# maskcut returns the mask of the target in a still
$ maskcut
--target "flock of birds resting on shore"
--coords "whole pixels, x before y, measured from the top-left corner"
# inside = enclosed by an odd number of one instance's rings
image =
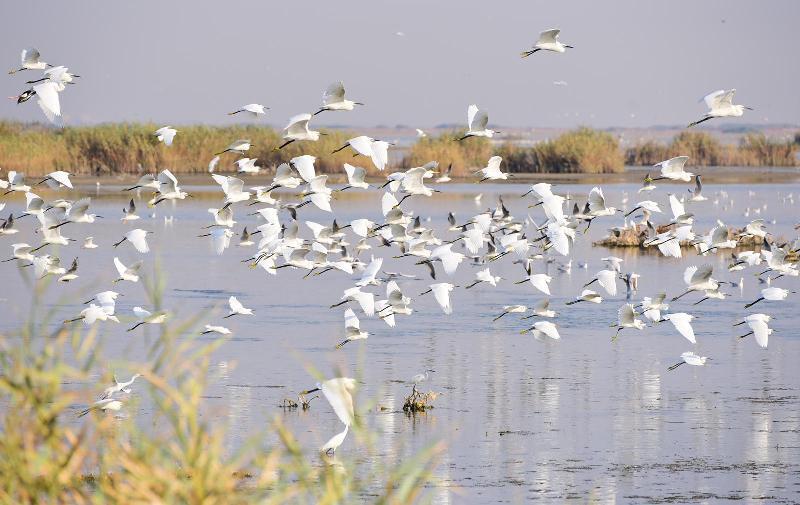
[[[524,331],[537,339],[560,339],[557,313],[549,302],[551,277],[540,266],[559,256],[569,260],[573,248],[593,223],[624,220],[623,230],[637,218],[647,231],[645,246],[657,248],[662,255],[688,261],[683,274],[687,291],[672,298],[674,302],[694,292],[702,296],[696,303],[726,298],[722,286],[733,283],[719,279],[702,257],[721,254],[730,256],[729,271],[756,270],[767,277],[760,297],[744,307],[777,305],[795,291],[771,283],[797,277],[799,240],[779,244],[762,219],[753,221],[734,240],[723,222],[708,231],[693,230],[694,213],[703,209],[702,178],[685,170],[689,158],[681,156],[656,164],[657,177],[647,176],[639,193],[651,194],[660,182],[693,183],[689,192],[670,192],[666,214],[657,200],[642,199],[627,212],[607,205],[602,188],[594,186],[584,203],[570,202],[548,183],[536,183],[520,198],[528,206],[525,218],[514,216],[502,199],[494,207],[462,220],[450,213],[446,230],[435,230],[412,208],[415,200],[435,197],[435,186],[450,181],[449,171],[439,171],[437,160],[403,171],[390,172],[379,185],[381,220],[362,218],[343,224],[334,219],[325,224],[302,219],[302,208],[309,204],[333,216],[332,200],[342,191],[375,190],[362,167],[344,163],[347,185],[335,189],[327,186],[328,175],[317,175],[313,155],[296,156],[275,168],[272,185],[245,188],[245,178],[263,169],[246,155],[252,144],[240,138],[213,155],[209,164],[210,177],[221,187],[221,205],[208,210],[212,221],[203,237],[209,237],[217,254],[222,256],[232,243],[249,251],[248,265],[276,276],[284,269],[304,271],[306,279],[326,275],[349,276],[354,282],[331,307],[344,307],[344,339],[336,338],[336,348],[370,337],[361,327],[359,315],[395,328],[401,318],[413,316],[413,304],[429,293],[445,314],[454,313],[452,296],[455,290],[497,286],[501,279],[490,271],[499,260],[518,262],[526,276],[516,284],[524,284],[540,299],[533,305],[507,305],[490,316],[495,320],[513,314],[532,321]],[[32,266],[36,279],[54,275],[62,283],[78,278],[77,259],[66,269],[50,247],[62,246],[71,251],[75,240],[62,234],[89,228],[98,216],[91,212],[91,198],[44,200],[35,193],[37,185],[73,190],[69,172],[56,171],[29,186],[21,173],[10,171],[0,185],[5,197],[22,194],[25,200],[24,210],[8,216],[0,228],[0,237],[14,235],[23,217],[34,216],[41,244],[15,243],[9,259],[23,268]],[[622,259],[610,255],[590,282],[578,288],[568,305],[610,303],[603,297],[617,298],[620,281],[627,287],[627,300],[613,309],[617,319],[612,339],[656,324],[670,323],[680,337],[696,345],[691,312],[671,311],[666,293],[654,293],[636,300],[639,275],[625,270]],[[42,70],[44,75],[14,99],[20,104],[34,98],[51,123],[61,122],[60,94],[79,77],[64,67],[45,64],[36,48],[23,50],[20,68],[11,72]],[[320,109],[292,117],[283,132],[281,148],[295,142],[316,142],[323,133],[309,128],[314,115],[329,111],[350,111],[363,104],[346,98],[343,83],[337,82],[326,88]],[[346,428],[321,449],[333,452],[343,442],[354,419],[352,392],[357,381],[337,376],[301,394],[321,390]],[[148,207],[189,197],[169,169],[143,176],[125,193],[153,192]],[[146,258],[150,231],[136,227],[142,202],[133,196],[123,211],[118,242],[103,247],[132,248]],[[388,168],[390,143],[360,135],[340,146],[383,172]],[[119,322],[115,312],[116,291],[106,290],[86,302],[87,307],[64,324],[81,321],[87,326],[108,321]],[[732,104],[734,90],[718,90],[704,97],[710,111],[689,127],[717,117],[740,117],[747,107]],[[468,106],[467,131],[453,142],[469,142],[472,137],[492,138],[497,132],[488,128],[488,114],[474,105]],[[119,410],[137,375],[104,389],[102,399],[85,410]],[[771,315],[751,312],[737,324],[746,325],[758,346],[767,348]],[[547,30],[523,57],[542,51],[561,53],[573,47],[558,41],[559,30]],[[144,259],[126,264],[114,257],[117,278],[114,286],[138,282]],[[475,175],[475,182],[507,180],[510,174],[502,172],[502,157],[494,156]],[[164,324],[170,314],[134,307],[132,332],[142,325]],[[384,263],[390,258],[413,258],[420,271],[410,274],[386,271]],[[461,287],[448,281],[466,261],[477,267],[472,283]],[[155,140],[167,146],[180,141],[180,132],[167,125],[154,132]],[[221,156],[241,155],[235,163],[239,177],[216,173]],[[255,312],[231,295],[227,317],[253,317]],[[260,204],[251,226],[237,231],[234,215]],[[260,118],[269,108],[253,103],[237,108],[228,114]],[[685,364],[703,366],[708,358],[687,350],[670,370]],[[231,334],[221,321],[207,321],[202,333]],[[430,276],[434,282],[418,293],[409,293],[412,280]],[[764,242],[760,250],[741,250],[738,240],[750,237]],[[91,236],[85,236],[81,247],[87,251],[98,247]],[[686,256],[685,244],[694,246],[698,256]],[[415,384],[428,379],[428,371],[413,378]],[[571,259],[559,267],[569,271]]]

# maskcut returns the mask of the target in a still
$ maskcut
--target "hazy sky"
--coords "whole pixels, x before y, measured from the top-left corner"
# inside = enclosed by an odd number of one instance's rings
[[[343,80],[349,96],[368,105],[353,112],[325,112],[315,122],[320,125],[345,124],[359,126],[404,124],[417,127],[464,122],[470,102],[489,112],[491,125],[568,127],[584,124],[601,127],[682,124],[699,117],[705,109],[697,100],[707,92],[720,88],[737,87],[736,102],[754,107],[746,122],[800,123],[799,77],[799,1],[551,1],[290,1],[172,0],[148,1],[4,1],[0,2],[0,63],[9,69],[16,66],[22,47],[37,46],[46,62],[65,65],[83,77],[61,95],[65,121],[72,124],[114,121],[151,121],[162,124],[209,123],[223,124],[237,122],[224,113],[254,101],[271,107],[266,122],[282,127],[292,114],[317,110],[323,89],[332,81]],[[564,54],[540,53],[521,60],[519,52],[532,45],[541,29],[562,28],[561,40],[577,48]],[[7,99],[0,108],[0,118],[43,121],[44,117],[33,101],[19,106]],[[38,72],[28,71],[14,76],[0,75],[3,96],[17,95]]]

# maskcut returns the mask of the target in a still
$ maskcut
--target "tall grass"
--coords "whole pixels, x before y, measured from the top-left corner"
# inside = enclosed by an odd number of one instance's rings
[[[504,144],[496,153],[504,158],[507,171],[522,173],[608,173],[619,172],[624,169],[624,160],[617,139],[609,133],[583,127],[564,134],[550,141],[543,142],[531,147],[522,147],[511,144]]]
[[[674,137],[668,145],[652,141],[645,142],[627,149],[625,157],[628,165],[651,165],[672,157],[683,155],[689,156],[691,165],[703,166],[798,166],[798,145],[791,141],[779,141],[767,138],[764,134],[751,133],[744,136],[738,145],[725,145],[706,132],[682,132]]]
[[[343,163],[347,162],[363,167],[371,173],[375,171],[372,162],[362,157],[354,158],[352,150],[347,149],[335,154],[331,153],[354,135],[338,130],[325,131],[319,142],[296,142],[279,151],[272,150],[281,144],[280,133],[268,127],[252,126],[233,126],[223,127],[195,126],[177,127],[178,133],[172,146],[168,147],[158,142],[153,133],[159,125],[123,123],[81,127],[66,127],[60,130],[9,122],[0,122],[0,166],[8,170],[16,170],[33,176],[42,175],[55,170],[65,170],[75,174],[107,175],[136,174],[167,168],[177,173],[203,173],[215,153],[223,150],[236,139],[250,139],[253,145],[246,156],[258,158],[257,165],[268,169],[295,156],[310,154],[318,157],[317,168],[322,173],[341,172]],[[225,154],[220,161],[220,171],[231,171],[238,155]]]
[[[357,462],[332,463],[310,457],[277,417],[266,425],[270,433],[277,434],[277,443],[265,445],[266,433],[256,433],[233,453],[226,449],[227,426],[208,421],[203,402],[211,353],[225,343],[224,339],[202,342],[190,336],[197,333],[193,319],[169,323],[148,350],[147,363],[113,362],[116,367],[142,372],[146,388],[139,383],[123,409],[128,414],[122,418],[94,412],[76,422],[74,405],[94,402],[99,387],[92,385],[98,369],[107,362],[102,352],[102,339],[95,327],[89,330],[61,327],[51,334],[47,333],[49,314],[41,312],[39,300],[44,283],[36,285],[34,307],[29,322],[15,335],[0,335],[0,502],[7,503],[176,503],[216,504],[351,503],[367,492],[374,503],[403,504],[417,500],[431,476],[441,445],[435,445],[399,464],[389,463],[386,468],[365,468]],[[369,450],[370,435],[362,424],[357,422],[347,443],[359,444]],[[136,396],[153,404],[144,422],[135,415]],[[160,299],[160,276],[150,277],[150,302],[157,307]],[[382,481],[385,485],[375,490],[374,482]],[[111,381],[106,372],[102,381]]]
[[[469,138],[462,141],[455,140],[463,136],[464,130],[459,131],[446,132],[436,137],[424,137],[418,140],[410,149],[402,161],[403,168],[421,166],[430,161],[438,161],[441,171],[452,164],[452,175],[456,177],[468,177],[473,175],[474,171],[485,166],[488,160],[492,155],[492,145],[488,139],[477,137]]]

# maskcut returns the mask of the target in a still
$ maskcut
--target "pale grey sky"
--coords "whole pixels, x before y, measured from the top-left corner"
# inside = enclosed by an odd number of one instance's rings
[[[490,125],[570,127],[581,124],[600,127],[684,124],[705,112],[699,97],[718,88],[737,87],[736,102],[755,107],[741,122],[800,123],[800,101],[797,97],[800,1],[562,1],[439,0],[369,1],[239,1],[229,0],[45,1],[29,0],[23,3],[6,0],[0,3],[0,60],[7,70],[17,65],[21,48],[35,45],[48,63],[65,65],[83,77],[61,95],[66,124],[118,121],[152,121],[160,124],[235,123],[224,113],[254,101],[272,107],[265,122],[282,127],[292,114],[317,110],[323,89],[332,81],[343,80],[350,96],[368,105],[353,112],[323,113],[315,124],[364,126],[404,124],[417,127],[464,122],[470,102],[490,112]],[[562,28],[561,40],[577,47],[565,54],[539,53],[522,60],[518,53],[531,45],[541,29]],[[42,121],[44,116],[32,101],[19,106],[7,99],[0,108],[0,118]],[[34,73],[29,71],[14,76],[0,75],[4,97],[20,93]]]

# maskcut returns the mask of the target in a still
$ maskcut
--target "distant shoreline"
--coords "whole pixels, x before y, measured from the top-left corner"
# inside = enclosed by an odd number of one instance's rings
[[[800,183],[800,168],[784,167],[697,167],[687,169],[701,175],[706,184],[770,184],[796,182]],[[577,173],[515,173],[508,181],[493,184],[523,184],[541,182],[551,182],[555,184],[625,184],[641,182],[647,171],[653,172],[652,167],[634,166],[626,166],[624,172],[605,174]],[[82,190],[93,189],[98,181],[103,185],[115,185],[124,186],[134,183],[138,180],[139,175],[122,174],[111,176],[107,175],[95,176],[78,175],[71,177],[75,186]],[[243,179],[246,187],[271,184],[272,174],[266,171],[262,174],[255,175],[220,172],[216,173],[237,177]],[[176,174],[182,186],[215,186],[209,174]],[[477,184],[475,178],[452,177],[452,183],[432,184],[438,188],[450,184],[465,184],[474,183],[476,190],[481,187],[492,185],[485,183]],[[330,184],[342,184],[346,182],[344,173],[340,174],[330,174],[329,180]],[[366,179],[371,184],[378,184],[386,181],[380,177],[373,176]],[[662,180],[663,185],[676,185]],[[388,169],[383,173],[387,175],[393,171]]]

